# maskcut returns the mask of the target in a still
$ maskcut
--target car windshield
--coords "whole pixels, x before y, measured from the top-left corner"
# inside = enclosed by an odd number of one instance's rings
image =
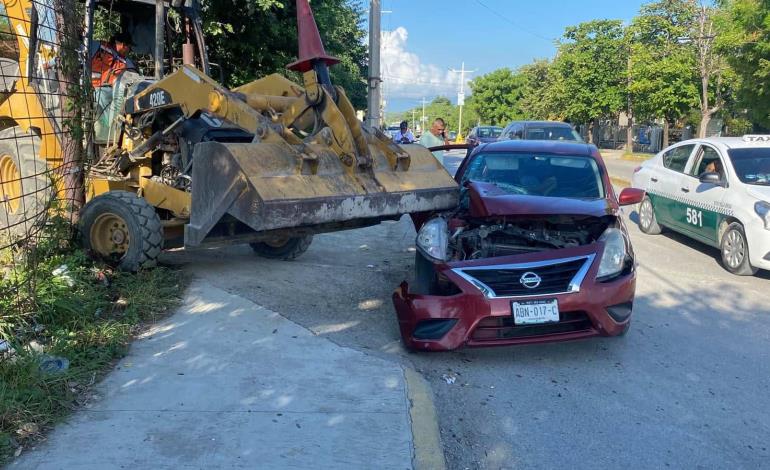
[[[570,127],[560,126],[535,126],[526,128],[525,140],[555,140],[578,141],[583,141],[580,135]]]
[[[770,148],[741,148],[737,149],[729,149],[728,153],[740,181],[746,184],[768,186],[770,186]]]
[[[591,157],[534,153],[482,153],[473,158],[469,163],[461,182],[472,181],[492,183],[502,190],[510,194],[587,199],[605,198],[605,192],[601,174],[595,160]]]
[[[478,128],[478,138],[496,138],[500,136],[502,129],[500,128]]]

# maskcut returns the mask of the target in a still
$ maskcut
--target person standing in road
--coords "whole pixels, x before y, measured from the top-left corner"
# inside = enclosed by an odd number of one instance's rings
[[[402,121],[399,127],[399,131],[394,134],[393,138],[394,142],[400,144],[410,144],[415,142],[415,138],[412,132],[408,128],[408,121]]]
[[[433,122],[429,132],[423,133],[419,141],[420,144],[427,148],[445,145],[449,145],[449,141],[446,136],[445,123],[442,118],[436,118]],[[443,151],[436,151],[432,154],[441,161],[443,158]]]

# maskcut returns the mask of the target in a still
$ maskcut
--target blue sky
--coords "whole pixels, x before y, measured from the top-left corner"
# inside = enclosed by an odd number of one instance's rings
[[[464,60],[466,69],[477,70],[469,78],[503,67],[515,68],[538,58],[552,57],[556,51],[554,41],[561,36],[565,27],[589,20],[607,18],[628,21],[638,13],[643,0],[586,0],[582,1],[552,0],[448,0],[444,1],[424,0],[381,0],[383,10],[393,11],[382,15],[383,43],[382,63],[387,111],[399,111],[413,107],[423,94],[429,100],[438,95],[448,96],[454,103],[460,77],[447,71],[453,68],[458,70]]]

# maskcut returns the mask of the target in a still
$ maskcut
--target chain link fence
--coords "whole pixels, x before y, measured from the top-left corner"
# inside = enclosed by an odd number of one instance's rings
[[[38,272],[38,265],[46,247],[66,245],[72,237],[71,226],[82,198],[82,162],[84,134],[83,114],[87,100],[81,78],[81,6],[73,0],[0,0],[0,340],[10,341],[15,331],[30,320],[40,279],[51,274]]]

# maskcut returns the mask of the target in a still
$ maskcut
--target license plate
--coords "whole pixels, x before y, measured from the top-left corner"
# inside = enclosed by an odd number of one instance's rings
[[[553,323],[559,321],[559,317],[558,300],[552,300],[535,301],[517,302],[512,302],[511,306],[515,324],[522,325],[532,324]]]

